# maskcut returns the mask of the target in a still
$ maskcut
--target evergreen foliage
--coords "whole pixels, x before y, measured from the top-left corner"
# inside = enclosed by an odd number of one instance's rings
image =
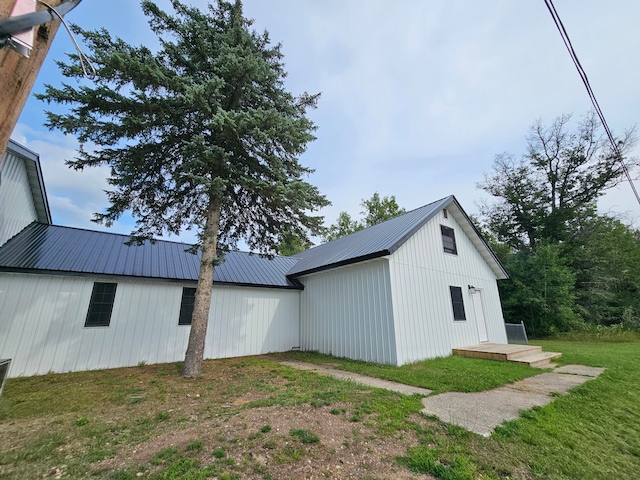
[[[235,247],[241,238],[255,252],[274,254],[282,232],[319,234],[323,218],[312,213],[329,202],[304,178],[313,171],[298,162],[313,137],[314,125],[305,113],[316,106],[319,95],[303,94],[295,97],[285,89],[283,56],[279,45],[272,45],[267,32],[261,34],[249,29],[252,22],[243,17],[241,1],[231,3],[221,0],[204,12],[172,0],[173,14],[165,12],[149,0],[142,1],[142,8],[161,45],[156,53],[145,46],[133,46],[118,38],[114,38],[105,30],[87,31],[75,26],[75,32],[83,37],[98,73],[93,85],[83,81],[77,57],[73,54],[69,63],[58,63],[64,75],[78,82],[57,88],[48,84],[40,99],[70,107],[62,113],[48,112],[47,126],[78,137],[81,145],[77,158],[66,162],[74,169],[103,165],[111,167],[109,199],[110,205],[104,213],[96,213],[94,220],[109,226],[128,210],[136,219],[133,242],[168,232],[177,234],[183,229],[197,229],[202,257],[188,352],[183,373],[187,376],[199,375],[207,323],[214,264],[221,261],[219,252]]]

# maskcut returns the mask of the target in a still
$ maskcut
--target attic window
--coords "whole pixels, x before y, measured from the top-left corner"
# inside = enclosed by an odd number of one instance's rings
[[[455,286],[450,286],[450,292],[453,310],[454,320],[458,321],[462,321],[466,320],[463,297],[462,292],[462,288]]]
[[[446,208],[444,209],[443,210],[443,215],[446,220],[448,217],[448,212]]]
[[[110,320],[114,303],[117,284],[113,283],[94,282],[92,293],[84,327],[108,327],[110,324]]]
[[[453,229],[447,226],[441,225],[441,229],[443,245],[444,252],[452,254],[457,255],[457,250],[455,238],[455,233]]]
[[[187,287],[183,287],[181,304],[178,325],[191,325],[193,311],[195,299],[196,288]]]

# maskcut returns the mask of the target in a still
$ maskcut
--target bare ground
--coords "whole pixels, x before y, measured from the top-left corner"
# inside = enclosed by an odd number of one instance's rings
[[[353,386],[345,386],[357,403],[334,401],[314,406],[308,401],[292,400],[290,405],[253,406],[266,399],[291,391],[293,395],[302,395],[305,389],[323,390],[311,380],[308,373],[287,375],[287,371],[267,366],[243,365],[241,361],[220,361],[196,382],[187,381],[164,371],[167,367],[152,365],[137,369],[123,369],[97,373],[120,385],[107,392],[89,379],[73,384],[65,407],[51,402],[51,411],[31,413],[22,418],[0,417],[0,478],[130,478],[113,476],[119,472],[127,472],[135,478],[156,477],[168,467],[163,457],[173,451],[198,462],[203,467],[222,462],[233,476],[223,478],[270,479],[424,479],[430,477],[413,473],[399,463],[396,458],[407,454],[407,448],[418,444],[417,433],[409,428],[383,434],[377,429],[376,414],[363,413],[354,421],[353,414],[356,404],[370,395],[369,389]],[[290,433],[300,429],[318,438],[308,444]],[[46,451],[45,441],[51,438],[56,442],[52,451]],[[299,384],[294,375],[304,375],[310,384]],[[103,398],[117,398],[117,402],[104,403]],[[27,403],[32,399],[14,401]]]

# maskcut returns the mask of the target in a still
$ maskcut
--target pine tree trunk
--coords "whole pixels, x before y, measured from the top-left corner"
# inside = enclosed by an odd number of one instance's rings
[[[205,229],[203,233],[202,253],[198,283],[196,291],[189,340],[182,371],[182,376],[186,378],[194,378],[201,375],[209,313],[211,301],[214,271],[214,261],[216,257],[218,231],[220,216],[220,200],[216,198],[211,200],[207,214]]]

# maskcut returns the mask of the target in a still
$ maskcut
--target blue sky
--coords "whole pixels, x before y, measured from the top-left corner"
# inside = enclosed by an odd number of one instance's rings
[[[383,195],[395,195],[400,205],[410,210],[453,193],[469,214],[477,211],[476,203],[485,197],[475,186],[491,168],[495,155],[506,151],[519,155],[525,151],[527,130],[536,118],[548,123],[563,113],[573,113],[576,119],[590,110],[590,102],[543,1],[494,0],[485,2],[446,0],[387,2],[372,0],[244,0],[245,15],[254,19],[257,30],[269,30],[272,41],[282,43],[288,73],[287,86],[293,93],[322,92],[318,108],[310,114],[318,127],[316,139],[300,160],[317,171],[310,178],[333,204],[322,212],[330,224],[342,210],[358,216],[361,201],[377,191]],[[613,132],[618,132],[637,124],[640,113],[640,89],[638,85],[640,40],[637,25],[640,20],[640,1],[556,0],[558,9]],[[90,221],[92,213],[106,208],[106,169],[92,169],[74,173],[64,165],[64,160],[73,157],[77,144],[76,140],[45,128],[44,103],[30,97],[11,138],[40,153],[54,223],[93,229],[106,229]],[[88,29],[103,28],[133,44],[156,45],[138,2],[129,0],[83,1],[66,19]],[[599,208],[640,224],[640,209],[628,185],[622,184],[601,200]],[[70,38],[60,29],[33,90],[42,93],[45,82],[57,85],[63,80],[54,62],[73,50]],[[126,217],[109,230],[129,234],[133,221]],[[190,243],[194,235],[187,231],[177,239]],[[204,8],[206,1],[191,0],[190,4]],[[159,6],[169,8],[168,0],[159,0]]]

